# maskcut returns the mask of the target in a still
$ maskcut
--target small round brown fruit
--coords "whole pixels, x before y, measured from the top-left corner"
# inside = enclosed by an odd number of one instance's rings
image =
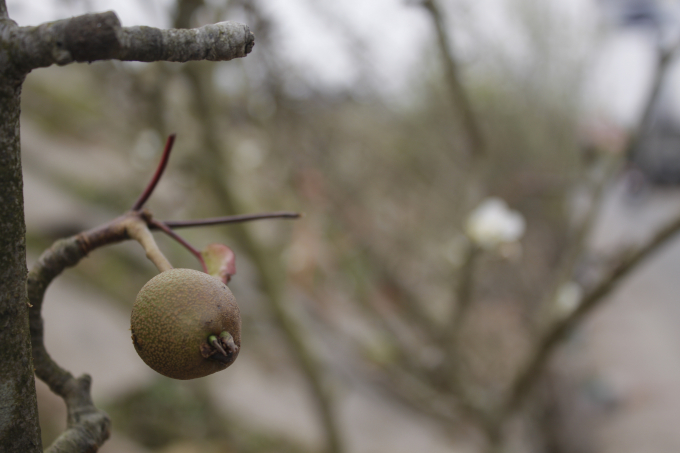
[[[241,325],[240,312],[232,293],[222,281],[205,273],[189,269],[173,269],[160,273],[145,284],[138,294],[131,314],[131,327],[133,344],[138,354],[146,364],[159,373],[168,377],[185,380],[206,376],[226,368],[234,362],[240,350],[240,335]]]

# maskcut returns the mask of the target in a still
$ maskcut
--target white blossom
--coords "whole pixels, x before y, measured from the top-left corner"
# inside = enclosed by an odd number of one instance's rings
[[[525,221],[523,217],[519,212],[509,209],[504,200],[496,197],[491,197],[486,199],[476,208],[469,215],[465,225],[465,231],[467,235],[474,243],[483,248],[488,249],[495,249],[504,244],[517,242],[522,236],[525,230]]]

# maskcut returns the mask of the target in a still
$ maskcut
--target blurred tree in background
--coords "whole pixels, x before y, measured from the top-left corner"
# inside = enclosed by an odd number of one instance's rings
[[[28,76],[23,95],[24,162],[28,185],[41,197],[54,192],[27,212],[29,259],[58,238],[81,231],[128,207],[157,161],[165,135],[177,132],[176,154],[150,207],[157,217],[178,219],[285,209],[305,212],[305,218],[293,224],[244,224],[186,233],[193,243],[224,242],[236,251],[239,268],[231,286],[245,318],[241,362],[227,372],[188,384],[141,372],[101,398],[113,420],[114,439],[101,451],[224,452],[380,451],[417,448],[423,451],[593,451],[586,421],[577,440],[565,434],[569,382],[550,361],[558,346],[623,277],[677,230],[677,221],[632,251],[604,257],[589,252],[587,242],[605,192],[624,167],[625,148],[635,146],[639,131],[613,131],[610,136],[583,133],[581,113],[582,53],[563,50],[577,33],[549,7],[521,1],[512,3],[512,16],[524,42],[518,64],[500,46],[465,46],[483,34],[456,29],[469,13],[461,4],[441,4],[432,0],[405,5],[403,12],[431,34],[400,95],[395,95],[378,75],[369,45],[326,4],[310,1],[304,7],[338,36],[353,58],[354,83],[329,88],[294,64],[294,52],[284,52],[285,22],[267,2],[179,0],[168,8],[173,28],[195,27],[228,19],[247,23],[257,38],[257,49],[245,60],[227,65],[209,62],[133,64],[106,62],[44,70]],[[98,252],[69,277],[107,296],[123,314],[129,310],[140,287],[155,273],[134,248],[121,246]],[[43,391],[40,401],[44,442],[48,444],[61,431],[62,415]],[[176,267],[197,267],[187,252],[168,242],[163,244]],[[661,47],[657,73],[664,74],[671,51]],[[505,238],[502,224],[509,220],[518,230]],[[52,202],[62,214],[49,214]]]

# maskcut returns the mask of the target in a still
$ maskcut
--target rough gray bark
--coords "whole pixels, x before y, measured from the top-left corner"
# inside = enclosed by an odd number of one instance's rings
[[[227,60],[248,55],[254,44],[254,38],[247,26],[226,22],[191,30],[160,30],[149,27],[122,28],[114,12],[91,14],[32,27],[20,27],[8,18],[5,0],[0,0],[0,450],[4,453],[33,453],[42,451],[37,409],[29,328],[26,283],[25,231],[19,133],[20,97],[21,87],[27,73],[36,68],[52,65],[110,59],[149,61]],[[61,452],[95,452],[107,436],[107,423],[97,410],[94,424],[82,411],[94,409],[89,395],[90,379],[86,376],[77,379],[71,378],[68,385],[59,392],[70,406],[67,435],[73,442],[53,450]],[[59,378],[59,372],[70,374],[55,365],[55,369],[39,376],[49,382]],[[92,426],[99,432],[90,437]],[[88,436],[96,442],[85,440]]]
[[[28,309],[25,285],[26,278],[25,231],[23,204],[23,189],[19,139],[20,94],[23,77],[8,76],[4,70],[0,75],[0,451],[8,453],[32,453],[41,451],[40,429],[38,424],[37,409],[28,323]],[[1,29],[6,21],[2,20]]]
[[[51,453],[90,451],[94,446],[94,451],[110,436],[110,421],[107,414],[97,409],[93,404],[90,393],[91,379],[89,375],[84,375],[77,379],[51,359],[45,348],[43,333],[43,322],[41,311],[44,294],[50,282],[66,268],[74,266],[87,254],[88,248],[84,247],[78,236],[58,241],[43,254],[28,275],[27,288],[29,300],[31,304],[29,318],[32,347],[32,354],[36,375],[49,386],[51,390],[65,400],[67,407],[67,428],[47,451]]]
[[[31,27],[15,27],[10,30],[9,45],[2,53],[8,55],[11,62],[24,72],[54,64],[62,65],[74,62],[90,62],[98,60],[115,59],[126,61],[164,61],[183,62],[197,60],[224,61],[246,56],[254,46],[254,37],[247,26],[230,22],[223,22],[194,29],[177,29],[163,30],[150,27],[122,27],[115,13],[106,12],[97,14],[90,14]]]

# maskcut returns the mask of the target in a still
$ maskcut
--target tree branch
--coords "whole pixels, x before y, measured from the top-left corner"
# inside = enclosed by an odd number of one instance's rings
[[[644,259],[666,241],[680,231],[680,216],[663,228],[646,244],[622,260],[620,264],[601,280],[600,284],[587,294],[575,311],[552,326],[540,342],[534,353],[511,387],[511,392],[504,410],[509,414],[520,404],[540,375],[554,350],[579,322],[603,301],[616,284]],[[655,76],[649,96],[646,101],[640,123],[627,144],[625,155],[631,158],[639,147],[641,139],[648,133],[651,123],[653,108],[657,104],[662,85],[666,77],[672,60],[680,45],[677,43],[669,49],[659,49]],[[553,291],[552,301],[560,285],[568,280],[573,272],[577,259],[581,252],[601,204],[606,184],[618,168],[615,160],[597,187],[593,196],[594,201],[581,228],[577,231],[576,240],[566,258]]]
[[[114,11],[85,15],[43,24],[33,27],[15,27],[10,29],[10,37],[3,40],[9,44],[10,60],[22,71],[26,73],[36,68],[49,66],[53,64],[63,65],[75,62],[90,62],[99,60],[116,59],[123,61],[164,61],[183,62],[197,60],[224,61],[246,56],[254,47],[254,36],[247,26],[231,22],[222,22],[195,29],[172,29],[164,30],[146,26],[122,27]]]
[[[655,236],[637,250],[622,258],[621,262],[586,295],[579,306],[567,317],[556,323],[542,338],[530,360],[519,374],[512,386],[510,395],[503,409],[504,416],[515,410],[527,395],[542,372],[555,349],[582,319],[600,305],[621,280],[667,241],[680,232],[680,216],[657,232]]]
[[[645,137],[649,132],[653,117],[654,108],[658,103],[659,98],[664,81],[666,77],[675,54],[680,46],[680,41],[671,47],[664,49],[659,49],[657,56],[656,70],[651,90],[646,102],[640,122],[636,130],[633,131],[632,137],[625,151],[625,155],[630,159],[636,157],[636,154],[640,152],[640,146]]]
[[[77,379],[53,361],[45,349],[41,311],[44,294],[50,282],[66,268],[74,266],[86,255],[89,248],[80,234],[69,238],[58,241],[49,249],[44,252],[29,274],[27,282],[27,289],[30,303],[29,318],[33,359],[36,375],[48,385],[53,392],[63,398],[67,406],[68,414],[66,431],[62,433],[47,451],[51,453],[64,452],[79,452],[94,451],[108,439],[110,431],[110,421],[107,414],[94,407],[90,393],[91,378],[86,374]]]
[[[57,242],[42,254],[28,275],[27,286],[29,306],[29,323],[33,361],[36,375],[47,384],[54,393],[62,397],[67,404],[68,414],[67,429],[46,452],[51,453],[66,453],[95,451],[109,437],[110,421],[106,413],[95,408],[90,395],[91,377],[86,375],[76,378],[53,361],[46,350],[44,343],[43,322],[41,310],[45,292],[50,283],[65,269],[74,266],[94,249],[129,239],[133,239],[140,243],[145,250],[148,258],[156,265],[161,272],[173,268],[157,246],[149,229],[150,225],[165,230],[160,222],[155,222],[147,211],[130,211],[106,224]]]
[[[443,16],[436,0],[423,0],[422,5],[429,13],[435,26],[438,43],[442,54],[445,72],[446,80],[449,86],[452,101],[454,106],[459,112],[468,143],[470,153],[473,158],[477,158],[482,157],[485,153],[485,146],[482,131],[471,104],[470,100],[460,79],[458,66],[453,54],[450,44],[449,38]]]
[[[480,251],[477,245],[470,243],[467,248],[463,265],[458,274],[455,290],[455,305],[452,310],[451,319],[447,330],[444,335],[445,340],[445,347],[455,352],[456,346],[457,338],[463,325],[465,317],[471,306],[475,274],[475,267]]]
[[[108,439],[110,432],[110,421],[108,415],[94,406],[90,393],[91,377],[87,375],[76,378],[53,361],[46,350],[44,343],[43,320],[41,310],[45,292],[50,283],[65,269],[74,266],[91,251],[99,247],[132,238],[143,241],[149,255],[148,236],[152,234],[146,229],[145,218],[138,212],[131,212],[105,225],[56,242],[44,252],[28,274],[26,285],[30,307],[29,312],[29,322],[33,362],[36,375],[48,385],[53,392],[63,398],[67,406],[68,414],[66,431],[62,433],[46,453],[66,453],[95,451]]]

